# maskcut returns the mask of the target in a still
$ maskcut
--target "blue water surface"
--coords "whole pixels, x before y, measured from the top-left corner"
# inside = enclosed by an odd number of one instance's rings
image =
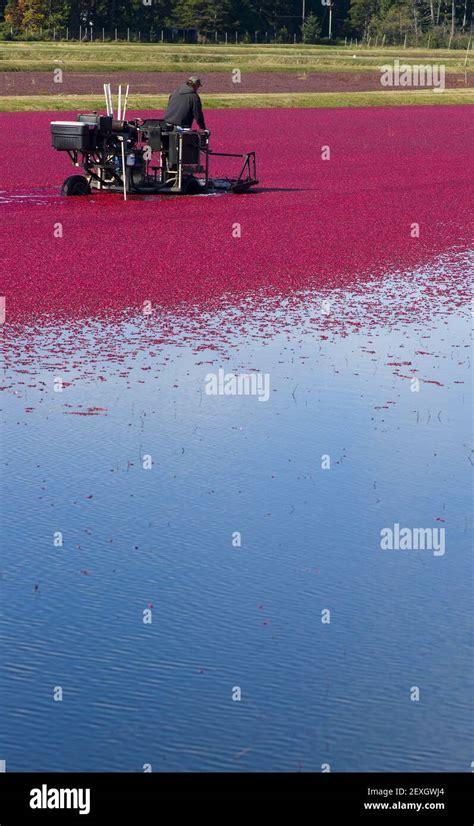
[[[126,311],[108,319],[45,320],[4,331],[5,366],[1,394],[4,535],[1,567],[2,717],[0,756],[11,771],[142,771],[145,763],[157,771],[319,771],[328,763],[332,771],[470,771],[472,723],[470,501],[470,417],[469,308],[464,299],[466,258],[454,256],[358,289],[229,300],[218,310],[189,313],[160,308],[148,316]],[[445,529],[445,554],[425,550],[380,550],[380,531],[394,525]],[[269,374],[270,397],[207,395],[206,375],[218,371]],[[436,279],[437,294],[425,292]]]

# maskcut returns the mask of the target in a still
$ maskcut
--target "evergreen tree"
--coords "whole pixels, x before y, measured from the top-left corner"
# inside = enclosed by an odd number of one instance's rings
[[[350,10],[349,13],[350,21],[356,33],[360,36],[364,35],[372,19],[377,16],[379,9],[379,0],[351,0]]]
[[[301,28],[304,42],[310,44],[314,44],[319,40],[321,33],[321,24],[318,19],[314,14],[309,14]]]
[[[217,29],[221,29],[230,23],[230,19],[231,7],[230,0],[177,0],[174,9],[174,18],[179,27],[196,29],[199,31],[209,31]]]

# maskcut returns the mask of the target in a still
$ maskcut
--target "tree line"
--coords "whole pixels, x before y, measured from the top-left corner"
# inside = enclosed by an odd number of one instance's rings
[[[432,46],[446,45],[446,37],[470,33],[473,0],[0,0],[0,30],[4,37],[50,37],[53,29],[62,37],[67,29],[76,40],[79,32],[82,39],[98,38],[106,32],[109,39],[116,31],[134,40],[143,33],[143,40],[159,40],[161,31],[166,31],[166,39],[181,40],[203,42],[222,41],[225,32],[232,38],[235,32],[240,42],[318,42],[328,37],[330,16],[333,38],[340,40],[349,37],[367,41],[372,40],[389,45],[408,38],[411,44],[425,45],[427,33]]]

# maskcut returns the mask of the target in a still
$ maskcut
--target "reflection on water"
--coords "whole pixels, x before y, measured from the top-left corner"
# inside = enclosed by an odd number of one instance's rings
[[[50,189],[43,192],[36,188],[34,192],[22,193],[14,193],[4,190],[0,190],[0,206],[8,204],[17,204],[33,206],[50,206],[57,203],[60,198],[60,193],[54,191]]]
[[[2,392],[4,508],[10,519],[1,568],[3,653],[0,683],[5,715],[2,754],[10,770],[140,770],[148,762],[156,770],[320,770],[324,762],[334,771],[470,771],[471,752],[468,728],[471,681],[466,669],[469,642],[468,475],[472,461],[469,450],[468,260],[462,254],[439,259],[433,266],[344,289],[222,299],[221,307],[183,306],[181,311],[153,307],[151,315],[129,311],[99,319],[60,321],[48,316],[4,327]],[[380,530],[395,525],[446,528],[446,553],[380,549]],[[206,376],[221,369],[238,374],[256,371],[270,374],[270,400],[261,404],[255,396],[212,396],[205,393]],[[413,685],[420,688],[420,702],[409,699]],[[53,692],[60,685],[64,701],[54,703]]]

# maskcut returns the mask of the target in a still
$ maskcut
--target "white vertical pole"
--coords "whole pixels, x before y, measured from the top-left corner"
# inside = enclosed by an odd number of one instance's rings
[[[104,94],[105,98],[107,115],[110,116],[110,108],[109,101],[107,84],[105,82],[103,86],[104,90]]]
[[[127,201],[126,174],[125,149],[123,137],[118,138],[121,142],[122,165],[123,187],[123,193],[124,201]]]
[[[122,87],[120,83],[118,93],[117,119],[120,121],[121,119],[121,112],[122,92]]]
[[[127,85],[126,88],[124,102],[123,110],[122,115],[122,119],[125,120],[128,102],[129,90],[129,85]]]
[[[109,115],[113,116],[114,118],[113,106],[113,102],[110,83],[108,84],[107,85],[107,89],[109,104]]]

